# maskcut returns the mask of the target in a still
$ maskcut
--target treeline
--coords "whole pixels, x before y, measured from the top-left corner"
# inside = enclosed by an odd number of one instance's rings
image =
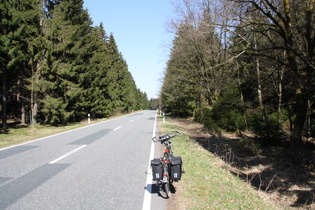
[[[220,132],[220,130],[233,131],[251,130],[267,144],[278,144],[284,141],[288,142],[291,149],[300,152],[299,148],[315,136],[315,117],[314,113],[315,87],[315,0],[285,0],[281,1],[273,0],[194,0],[188,1],[184,0],[176,6],[177,12],[176,20],[170,21],[170,28],[176,33],[164,78],[161,94],[161,102],[165,110],[175,116],[187,117],[193,116],[197,122],[202,122],[209,130]]]
[[[86,9],[83,9],[83,0],[13,0],[11,1],[0,1],[0,66],[2,109],[2,123],[5,128],[8,118],[19,120],[23,124],[30,123],[34,125],[41,123],[56,125],[83,120],[89,113],[93,117],[107,117],[117,113],[128,112],[134,110],[147,109],[149,105],[146,93],[138,90],[126,63],[117,46],[113,34],[107,35],[102,23],[98,26],[92,26],[93,23]]]

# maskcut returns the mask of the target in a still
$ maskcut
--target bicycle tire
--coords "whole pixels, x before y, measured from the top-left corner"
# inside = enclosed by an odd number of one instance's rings
[[[164,190],[166,194],[166,195],[169,199],[171,197],[170,184],[169,182],[165,183],[164,184]]]

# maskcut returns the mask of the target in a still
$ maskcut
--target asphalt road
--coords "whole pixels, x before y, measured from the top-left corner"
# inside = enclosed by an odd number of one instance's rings
[[[148,170],[152,140],[155,130],[156,111],[143,111],[68,132],[48,137],[6,149],[0,151],[0,209],[100,209],[143,209],[145,203],[153,209],[165,209],[165,201],[157,196],[157,192],[147,191],[147,175],[151,177],[153,175],[144,173]],[[145,195],[149,193],[149,199]]]

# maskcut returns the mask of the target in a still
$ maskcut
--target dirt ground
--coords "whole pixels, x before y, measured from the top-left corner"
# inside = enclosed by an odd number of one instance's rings
[[[202,125],[192,122],[192,120],[176,120],[177,126],[188,132],[191,137],[196,140],[199,144],[225,161],[229,166],[230,172],[239,177],[259,191],[264,194],[265,197],[281,204],[284,208],[301,209],[315,209],[315,171],[309,171],[293,165],[288,157],[288,151],[281,147],[272,147],[264,148],[259,155],[253,155],[245,152],[237,145],[241,138],[233,134],[223,134],[219,137],[214,135],[210,135],[203,127]],[[180,195],[176,193],[172,199],[170,199],[170,206],[180,205]]]

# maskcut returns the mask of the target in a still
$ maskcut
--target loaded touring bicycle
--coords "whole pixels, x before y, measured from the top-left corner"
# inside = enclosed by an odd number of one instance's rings
[[[174,130],[174,134],[165,134],[161,135],[157,140],[155,136],[151,139],[155,142],[160,142],[165,148],[164,152],[163,157],[159,158],[154,158],[151,162],[152,173],[153,179],[159,187],[160,190],[164,190],[168,199],[171,195],[170,184],[177,181],[181,180],[181,177],[183,173],[182,168],[182,160],[180,156],[176,158],[173,154],[171,146],[171,139],[176,136],[180,134],[179,132],[175,131]]]

